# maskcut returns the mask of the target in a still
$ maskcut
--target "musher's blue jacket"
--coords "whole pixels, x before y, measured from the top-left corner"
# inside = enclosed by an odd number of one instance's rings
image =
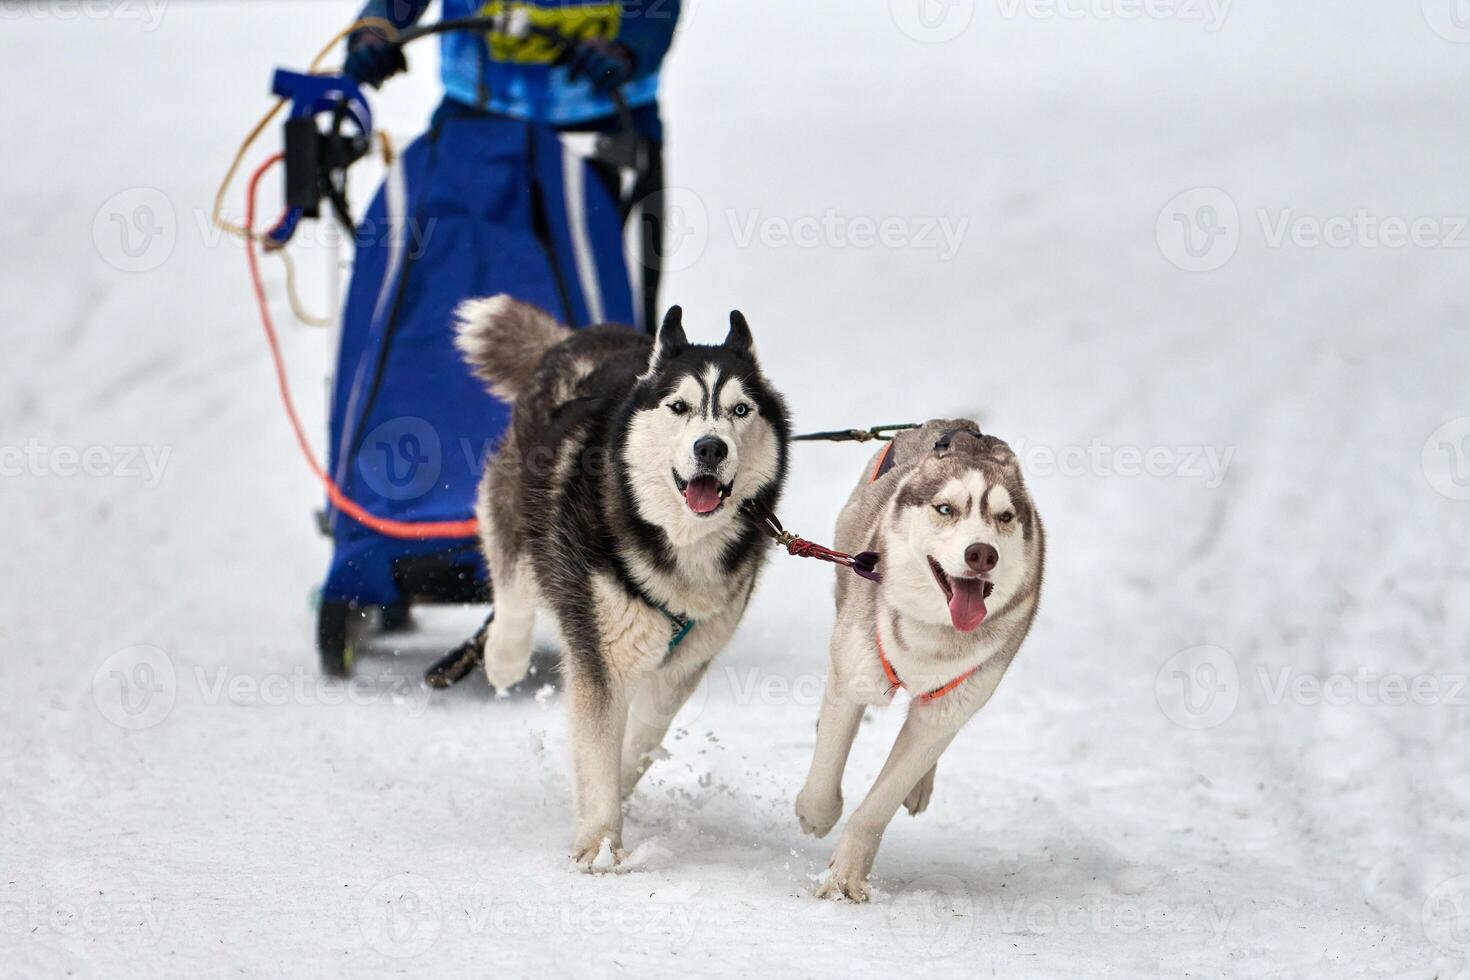
[[[544,39],[533,37],[522,40],[470,32],[451,32],[441,36],[442,79],[447,98],[466,107],[558,127],[572,127],[613,116],[617,110],[609,96],[595,91],[588,80],[570,81],[567,67],[553,64],[560,52]],[[680,11],[680,0],[538,0],[510,3],[499,0],[442,0],[443,19],[498,13],[520,7],[527,9],[532,23],[581,39],[600,37],[626,46],[636,58],[633,78],[620,89],[629,106],[635,109],[655,104],[662,61],[669,48]],[[369,0],[362,15],[386,19],[402,29],[420,20],[432,0]]]

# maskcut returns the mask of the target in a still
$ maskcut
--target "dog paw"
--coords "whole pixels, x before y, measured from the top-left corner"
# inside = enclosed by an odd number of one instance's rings
[[[823,899],[844,899],[856,903],[866,903],[871,896],[869,878],[877,847],[877,838],[868,839],[854,833],[850,824],[837,847],[827,869],[819,880],[816,896]]]
[[[821,838],[826,836],[841,816],[843,809],[843,799],[841,795],[822,796],[808,788],[804,788],[797,797],[795,808],[803,833]]]
[[[858,875],[841,872],[833,866],[827,870],[820,879],[815,895],[818,899],[829,900],[845,900],[857,904],[867,903],[870,898],[870,890],[866,873]]]
[[[628,852],[622,848],[617,838],[610,834],[601,834],[589,840],[574,842],[570,857],[573,864],[578,870],[588,873],[604,873],[616,871],[628,856]]]
[[[933,767],[919,780],[904,800],[904,805],[911,816],[917,816],[928,808],[933,792],[937,767]]]

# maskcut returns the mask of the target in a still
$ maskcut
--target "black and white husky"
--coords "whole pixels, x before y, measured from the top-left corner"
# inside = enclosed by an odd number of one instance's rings
[[[1037,610],[1044,566],[1044,531],[1011,448],[966,420],[937,420],[901,434],[869,463],[838,519],[835,546],[846,552],[878,551],[881,582],[874,584],[838,570],[837,615],[831,643],[831,661],[810,772],[795,805],[803,832],[823,837],[843,813],[841,782],[850,749],[867,705],[887,705],[899,686],[914,696],[902,729],[873,787],[848,821],[817,895],[866,901],[867,880],[884,831],[901,804],[914,816],[926,809],[933,791],[937,762],[960,728],[987,702],[1027,634]]]
[[[499,295],[459,306],[457,343],[477,376],[515,409],[508,437],[486,466],[477,512],[495,596],[495,615],[484,637],[484,667],[491,683],[502,690],[522,679],[531,661],[533,616],[538,606],[553,613],[566,644],[562,660],[570,701],[576,814],[572,859],[587,868],[606,869],[622,860],[622,802],[646,770],[672,719],[730,637],[745,610],[766,552],[758,527],[739,511],[748,502],[774,508],[786,474],[789,430],[786,405],[761,375],[747,321],[735,311],[721,346],[693,345],[686,338],[678,306],[670,310],[655,338],[612,324],[571,331],[537,308]]]

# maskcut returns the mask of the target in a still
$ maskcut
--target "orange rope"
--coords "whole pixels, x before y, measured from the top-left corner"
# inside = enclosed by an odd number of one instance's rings
[[[285,157],[282,152],[269,157],[252,175],[248,183],[244,226],[247,260],[262,323],[273,361],[279,390],[284,408],[306,462],[323,486],[333,506],[361,524],[388,537],[412,540],[436,538],[471,538],[477,535],[476,520],[425,522],[399,521],[375,516],[347,496],[319,464],[305,434],[290,392],[282,356],[262,283],[256,250],[257,242],[253,229],[257,186],[263,174]]]

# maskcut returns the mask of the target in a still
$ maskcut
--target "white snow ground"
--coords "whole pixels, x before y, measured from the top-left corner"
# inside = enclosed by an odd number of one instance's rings
[[[666,292],[704,337],[738,304],[805,429],[970,412],[1026,450],[1052,549],[1038,627],[997,696],[944,759],[931,812],[895,820],[878,859],[871,907],[818,903],[810,893],[834,843],[801,837],[791,807],[807,765],[830,616],[830,572],[775,557],[748,618],[629,807],[628,842],[644,845],[638,872],[594,879],[566,869],[571,799],[559,695],[490,700],[482,683],[430,697],[415,682],[427,660],[475,620],[469,611],[437,614],[420,634],[379,644],[350,688],[316,679],[308,596],[327,559],[309,519],[318,497],[280,415],[238,248],[203,229],[215,182],[278,62],[300,64],[351,11],[349,3],[50,3],[0,8],[0,91],[4,91],[0,288],[8,348],[0,362],[1,532],[9,557],[0,599],[0,971],[8,976],[545,975],[1456,976],[1470,956],[1470,774],[1466,771],[1470,454],[1468,212],[1470,37],[1443,3],[1112,2],[979,0],[932,4],[925,22],[910,3],[697,3],[667,71],[671,161],[690,233]],[[824,537],[865,453],[853,447],[801,447],[783,514],[801,532]],[[412,134],[435,97],[430,52],[381,101],[396,133]],[[293,328],[286,344],[300,400],[315,410],[329,346],[321,333]],[[845,783],[850,810],[877,772],[903,709],[867,724]],[[924,246],[924,218],[964,224],[955,253]],[[854,220],[896,218],[888,244],[853,245]],[[1335,247],[1311,243],[1311,222],[1360,215]],[[165,229],[128,255],[116,219]],[[1198,259],[1184,252],[1176,215],[1195,222]],[[321,300],[321,251],[303,256]],[[1417,244],[1385,245],[1418,218]]]

